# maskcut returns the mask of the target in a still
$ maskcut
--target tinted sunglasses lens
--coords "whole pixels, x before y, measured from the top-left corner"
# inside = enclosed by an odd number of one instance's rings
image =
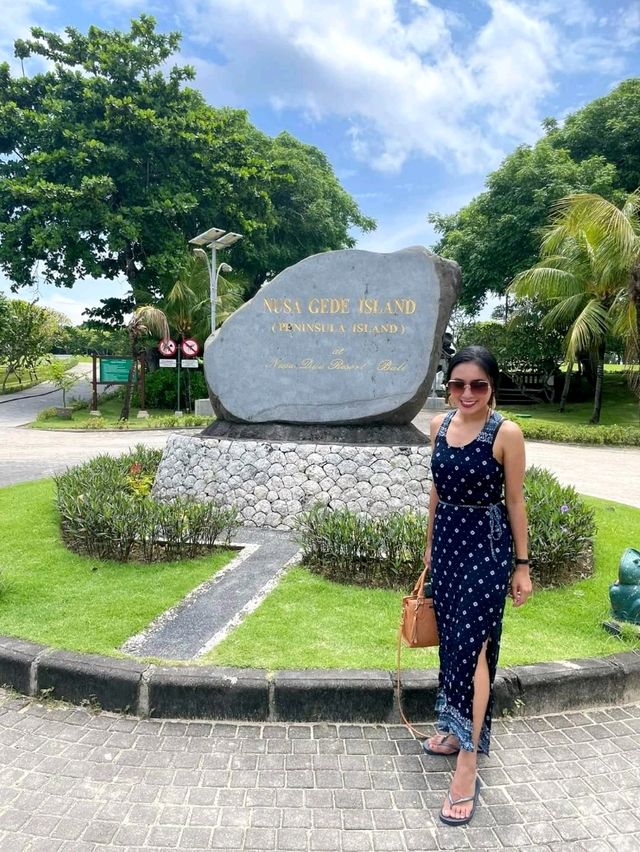
[[[472,380],[468,385],[471,392],[473,394],[479,395],[485,393],[489,388],[489,383],[485,380]],[[465,383],[461,380],[450,380],[447,384],[449,392],[455,394],[463,394],[465,387]]]

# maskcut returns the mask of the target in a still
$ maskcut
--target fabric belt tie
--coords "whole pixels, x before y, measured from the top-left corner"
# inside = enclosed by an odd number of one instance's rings
[[[502,536],[503,531],[502,524],[502,516],[501,509],[504,505],[502,502],[484,505],[480,504],[455,504],[439,499],[438,503],[448,507],[484,510],[489,519],[490,530],[489,535],[490,546],[492,558],[497,561],[497,556],[495,550],[494,542],[499,540]]]

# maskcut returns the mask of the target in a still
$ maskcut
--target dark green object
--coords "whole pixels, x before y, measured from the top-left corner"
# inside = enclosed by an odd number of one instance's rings
[[[106,383],[111,384],[120,383],[127,384],[129,373],[132,363],[132,358],[100,358],[99,365],[99,383]]]
[[[619,580],[610,586],[609,592],[613,616],[622,621],[640,625],[640,551],[633,548],[627,548],[621,557],[619,569]]]

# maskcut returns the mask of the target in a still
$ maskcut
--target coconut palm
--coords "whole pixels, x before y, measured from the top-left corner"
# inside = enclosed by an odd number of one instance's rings
[[[510,288],[516,296],[536,299],[553,305],[542,321],[547,328],[567,328],[565,340],[565,359],[569,363],[561,407],[564,408],[572,368],[580,353],[587,352],[594,356],[597,362],[593,413],[590,422],[599,423],[602,400],[602,391],[606,338],[613,326],[620,295],[620,284],[601,269],[599,254],[603,236],[601,228],[595,226],[573,233],[563,232],[563,221],[556,220],[543,240],[540,263],[516,276]]]
[[[191,336],[203,343],[211,331],[210,310],[210,282],[208,266],[203,257],[189,252],[185,257],[179,269],[177,278],[166,299],[165,312],[170,323],[181,338]],[[218,275],[216,318],[218,326],[242,304],[242,285]]]
[[[137,307],[127,325],[127,331],[132,362],[128,377],[122,408],[119,419],[126,422],[129,418],[132,392],[137,360],[142,351],[142,342],[146,336],[153,335],[166,340],[170,335],[166,314],[158,308],[150,305]]]
[[[599,235],[596,261],[601,277],[609,282],[609,286],[617,285],[619,290],[614,308],[614,332],[623,337],[627,350],[627,363],[636,364],[640,361],[640,188],[627,197],[620,208],[598,195],[583,193],[570,196],[560,202],[558,209],[560,230],[556,237],[562,239],[562,233],[574,235],[583,231],[596,231]],[[629,373],[637,391],[640,383],[640,371],[632,369]]]

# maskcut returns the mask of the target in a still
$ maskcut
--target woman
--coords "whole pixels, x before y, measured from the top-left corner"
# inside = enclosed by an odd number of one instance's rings
[[[428,533],[424,561],[431,574],[434,604],[440,639],[439,691],[436,705],[438,734],[422,745],[427,754],[458,755],[455,773],[439,818],[448,825],[464,825],[472,819],[478,795],[477,753],[489,753],[493,684],[497,666],[505,598],[509,589],[515,606],[523,606],[532,591],[527,558],[528,538],[523,486],[525,467],[524,439],[520,428],[492,410],[499,371],[494,357],[484,347],[474,346],[458,351],[450,361],[445,383],[455,410],[434,418],[431,427],[433,484],[431,490]]]

